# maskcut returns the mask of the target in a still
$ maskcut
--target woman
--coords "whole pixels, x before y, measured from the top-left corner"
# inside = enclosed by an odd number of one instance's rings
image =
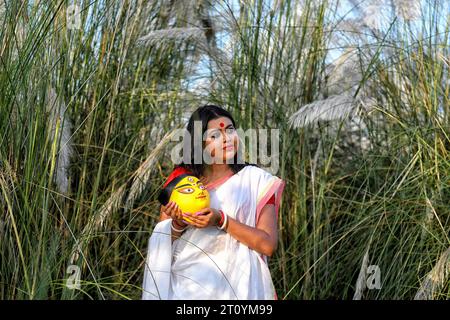
[[[277,248],[277,226],[278,210],[282,192],[285,184],[283,180],[254,165],[238,163],[241,150],[234,120],[228,111],[213,105],[207,105],[197,109],[192,115],[187,126],[191,139],[195,139],[194,128],[194,121],[201,121],[202,134],[205,138],[201,145],[204,151],[201,164],[183,164],[175,169],[174,173],[185,172],[197,176],[210,192],[210,207],[195,214],[186,215],[190,222],[183,220],[183,214],[174,202],[161,207],[160,222],[156,225],[149,242],[143,287],[143,299],[277,299],[268,266],[268,259]],[[192,145],[199,145],[200,141],[193,141]],[[191,152],[191,160],[194,160],[194,152]]]

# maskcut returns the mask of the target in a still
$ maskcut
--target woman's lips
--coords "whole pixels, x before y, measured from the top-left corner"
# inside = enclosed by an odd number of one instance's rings
[[[232,145],[228,145],[224,147],[223,146],[223,150],[230,150],[234,149],[234,146]]]
[[[203,195],[195,197],[195,199],[202,199],[206,197],[206,195]]]

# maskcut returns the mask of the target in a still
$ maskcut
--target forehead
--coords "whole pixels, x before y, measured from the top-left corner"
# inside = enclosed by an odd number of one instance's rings
[[[197,177],[193,176],[187,176],[180,180],[175,187],[186,184],[193,185],[197,184],[199,181],[199,179]]]
[[[225,128],[229,125],[231,124],[232,126],[232,121],[227,117],[220,117],[209,121],[208,124],[208,129],[218,129]],[[223,124],[221,127],[221,123]]]

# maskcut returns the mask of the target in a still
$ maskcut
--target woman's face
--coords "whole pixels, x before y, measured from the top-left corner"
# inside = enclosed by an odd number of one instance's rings
[[[229,118],[225,117],[221,117],[210,121],[209,120],[207,130],[205,133],[205,150],[211,157],[214,163],[231,163],[226,160],[228,159],[232,159],[235,155],[238,149],[238,143],[239,141],[237,132]]]

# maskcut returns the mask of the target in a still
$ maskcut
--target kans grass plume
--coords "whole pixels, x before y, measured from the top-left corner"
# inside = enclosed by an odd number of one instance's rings
[[[354,115],[358,115],[360,111],[364,111],[369,112],[375,104],[375,100],[366,89],[367,85],[363,81],[363,76],[368,64],[367,59],[360,58],[355,52],[353,48],[349,48],[334,64],[328,66],[328,83],[326,91],[329,96],[324,99],[317,100],[303,106],[290,117],[289,123],[293,128],[298,128],[314,124],[320,121],[325,121],[342,120]]]
[[[73,151],[70,141],[72,125],[69,119],[66,115],[67,107],[58,98],[54,88],[49,88],[47,95],[47,106],[50,113],[49,122],[50,120],[51,134],[52,139],[56,140],[58,147],[55,181],[59,191],[67,194],[69,185],[69,166]],[[58,121],[60,128],[57,130]]]
[[[206,42],[206,38],[204,32],[202,28],[194,27],[187,28],[172,28],[152,31],[146,35],[141,37],[137,39],[137,44],[141,45],[150,46],[163,47],[169,44],[174,43],[183,43],[187,41],[193,41],[202,46],[204,46]]]
[[[315,101],[302,107],[290,117],[289,122],[290,125],[295,128],[299,128],[322,121],[326,121],[343,119],[354,113],[357,105],[355,99],[349,94],[333,95],[326,99]]]
[[[106,220],[114,212],[123,204],[122,200],[123,200],[128,182],[128,180],[114,192],[98,211],[91,217],[86,225],[83,229],[80,237],[72,248],[70,261],[74,263],[78,260],[79,256],[84,250],[89,242],[89,240],[99,229],[103,227]],[[145,188],[152,174],[159,156],[164,152],[165,148],[177,131],[177,129],[174,129],[166,134],[138,169],[134,173],[131,178],[133,181],[125,205],[125,209],[128,210],[133,204],[135,200],[142,192]]]
[[[420,287],[414,298],[416,300],[429,300],[434,299],[436,294],[448,281],[450,274],[450,248],[448,248],[440,257],[437,263],[433,268],[428,274],[423,282]]]
[[[132,177],[133,181],[129,194],[127,198],[125,207],[127,210],[131,208],[135,201],[141,194],[145,188],[149,180],[152,175],[152,170],[159,156],[164,150],[165,146],[171,141],[173,137],[176,133],[178,129],[174,129],[166,134],[156,147],[153,150],[149,156],[142,164],[134,173]]]
[[[421,1],[417,0],[394,0],[393,2],[395,9],[395,11],[396,15],[406,21],[413,21],[418,20],[421,16],[422,15],[421,8]]]

